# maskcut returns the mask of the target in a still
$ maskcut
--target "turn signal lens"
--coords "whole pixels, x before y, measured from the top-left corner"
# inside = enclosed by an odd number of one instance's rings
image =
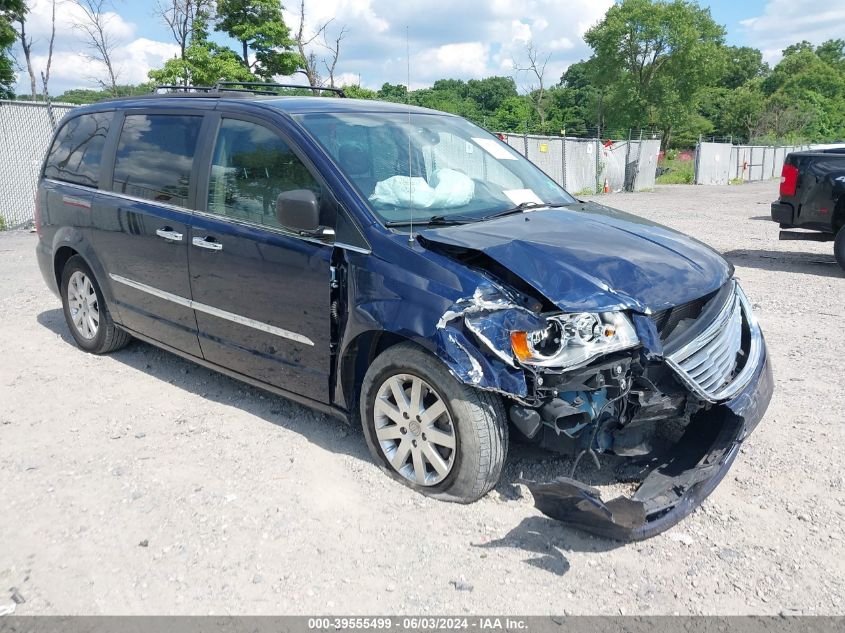
[[[512,350],[515,356],[522,362],[529,360],[532,356],[528,341],[528,336],[527,332],[515,331],[510,334]]]

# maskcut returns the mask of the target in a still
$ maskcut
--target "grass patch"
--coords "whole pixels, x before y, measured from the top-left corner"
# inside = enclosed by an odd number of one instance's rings
[[[740,185],[745,183],[745,180],[741,178],[734,178],[729,181],[729,184],[734,185]]]
[[[0,231],[2,231],[6,229],[6,223],[5,219],[1,214],[0,217]]]
[[[577,197],[580,196],[590,196],[595,194],[595,193],[594,189],[590,188],[585,188],[573,194]]]
[[[692,184],[694,180],[694,161],[688,160],[665,159],[659,162],[658,167],[668,169],[667,171],[656,178],[656,184]]]

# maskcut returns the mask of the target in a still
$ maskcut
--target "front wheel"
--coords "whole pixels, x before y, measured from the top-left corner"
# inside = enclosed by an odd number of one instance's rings
[[[501,399],[498,395],[475,389],[457,381],[439,360],[413,344],[404,343],[388,349],[374,360],[363,381],[361,397],[361,415],[366,441],[375,460],[387,474],[423,494],[444,500],[469,503],[483,496],[498,482],[506,456],[508,437],[506,420]]]
[[[834,253],[836,260],[842,269],[845,270],[845,225],[839,229],[834,242]]]

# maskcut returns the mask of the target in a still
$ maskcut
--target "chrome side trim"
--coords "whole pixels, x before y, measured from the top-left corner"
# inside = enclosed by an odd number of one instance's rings
[[[347,250],[361,254],[369,255],[373,252],[369,249],[368,249],[352,245],[341,242],[335,242],[334,246],[342,249]]]
[[[117,192],[110,191],[67,182],[49,178],[44,178],[44,180],[62,186],[68,186],[81,189],[88,192],[100,195],[137,202],[149,204],[189,214],[193,213],[191,209],[161,201],[155,201]]]
[[[109,273],[110,278],[114,281],[152,295],[204,313],[265,332],[303,344],[311,346],[315,345],[313,341],[306,336],[258,321],[205,304],[191,300],[115,274]]]
[[[147,285],[112,273],[108,274],[112,280],[154,296],[170,301],[189,308],[193,308],[191,300]]]

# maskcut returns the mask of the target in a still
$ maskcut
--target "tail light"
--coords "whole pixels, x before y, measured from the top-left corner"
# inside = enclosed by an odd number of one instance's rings
[[[793,196],[796,194],[799,172],[797,168],[793,165],[788,164],[784,164],[782,170],[780,185],[780,196]]]
[[[36,188],[35,198],[34,221],[36,232],[40,237],[41,234],[41,217],[40,192],[40,188]]]

